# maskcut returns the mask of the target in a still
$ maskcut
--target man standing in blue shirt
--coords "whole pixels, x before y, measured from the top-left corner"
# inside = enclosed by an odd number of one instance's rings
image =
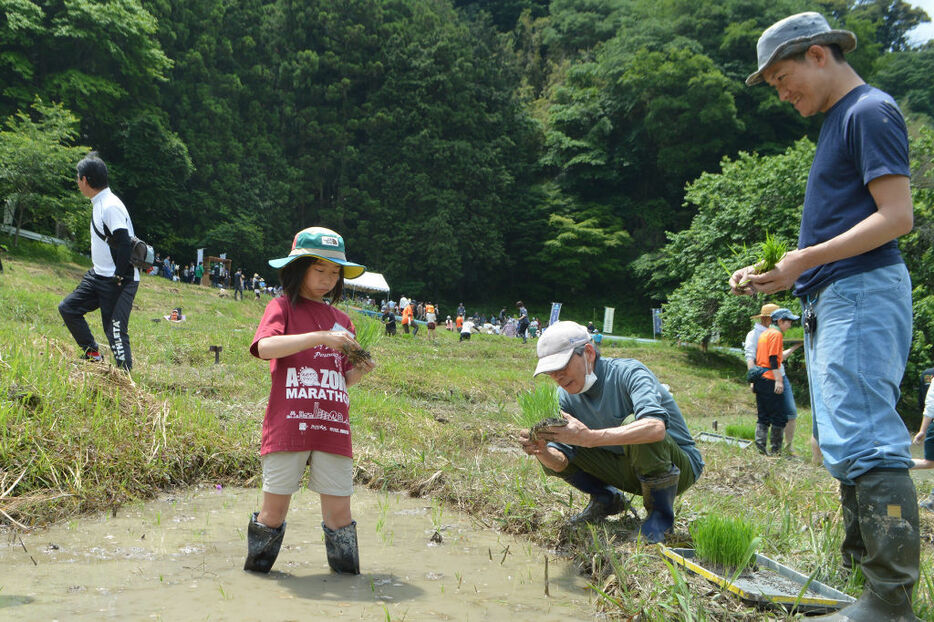
[[[895,240],[913,229],[913,208],[910,190],[907,128],[898,107],[889,95],[866,84],[843,57],[857,46],[855,34],[831,29],[823,15],[803,12],[781,20],[764,31],[757,44],[758,69],[745,80],[748,86],[765,80],[804,117],[826,113],[807,184],[797,250],[788,252],[773,270],[757,276],[753,265],[734,272],[729,283],[735,294],[773,293],[793,287],[804,308],[805,348],[815,432],[828,470],[838,480],[846,533],[842,546],[844,566],[860,564],[867,586],[857,602],[824,619],[857,621],[914,620],[910,596],[919,576],[920,539],[916,490],[907,470],[912,466],[909,433],[895,409],[910,345],[912,321],[911,282]]]
[[[559,402],[566,426],[545,428],[534,441],[523,431],[519,439],[525,452],[537,458],[547,474],[559,477],[590,496],[590,502],[583,512],[572,518],[572,522],[592,522],[626,510],[624,491],[641,495],[648,515],[639,532],[651,543],[664,541],[664,533],[674,525],[674,497],[687,490],[701,474],[704,462],[670,393],[642,363],[634,359],[606,359],[601,357],[585,327],[570,321],[559,321],[545,330],[537,344],[538,362],[534,375],[545,373],[559,385]],[[635,421],[625,422],[633,414]]]

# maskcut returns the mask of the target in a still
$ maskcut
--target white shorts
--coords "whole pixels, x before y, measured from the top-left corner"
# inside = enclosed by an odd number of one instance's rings
[[[272,452],[261,457],[263,468],[263,491],[273,494],[284,495],[291,495],[298,491],[306,465],[310,467],[308,488],[316,493],[337,496],[351,496],[353,491],[353,458],[319,451],[305,451],[303,452]]]

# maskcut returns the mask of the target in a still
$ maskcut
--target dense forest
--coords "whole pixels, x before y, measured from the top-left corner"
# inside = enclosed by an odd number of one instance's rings
[[[72,239],[78,249],[88,247],[87,205],[74,188],[74,163],[92,147],[111,165],[112,186],[130,207],[138,233],[181,263],[193,259],[196,247],[231,254],[237,267],[263,272],[266,258],[281,255],[297,229],[319,223],[345,235],[351,258],[386,274],[395,291],[437,300],[548,299],[667,300],[691,274],[673,256],[668,240],[689,229],[701,206],[685,197],[692,182],[751,152],[764,165],[817,132],[820,119],[802,119],[766,87],[746,88],[742,80],[755,66],[755,41],[766,26],[790,13],[816,9],[859,36],[859,48],[848,58],[864,78],[889,90],[921,126],[934,114],[934,43],[911,47],[905,34],[929,16],[902,0],[247,0],[0,0],[0,195],[15,225]]]

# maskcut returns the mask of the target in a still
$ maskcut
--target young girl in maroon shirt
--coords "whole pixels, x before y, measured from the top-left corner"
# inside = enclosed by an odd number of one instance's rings
[[[331,305],[341,299],[344,278],[358,278],[366,267],[347,261],[342,237],[329,229],[310,227],[297,233],[288,257],[268,261],[271,266],[278,269],[283,295],[269,302],[250,348],[253,356],[270,361],[271,390],[262,430],[263,508],[252,516],[248,526],[248,554],[244,569],[268,573],[278,554],[285,531],[287,509],[307,466],[310,470],[308,487],[320,494],[328,564],[337,572],[360,574],[355,521],[351,517],[352,472],[353,468],[347,389],[375,367],[371,359],[352,367],[346,354],[357,347],[354,324],[346,314]]]

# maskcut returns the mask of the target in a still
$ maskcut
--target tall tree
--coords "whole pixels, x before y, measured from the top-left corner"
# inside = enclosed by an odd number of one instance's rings
[[[37,98],[31,107],[31,112],[21,111],[6,120],[0,133],[0,196],[5,197],[5,207],[11,210],[15,227],[14,244],[18,243],[20,230],[31,223],[70,223],[77,213],[83,213],[86,203],[76,192],[74,167],[88,148],[72,144],[77,136],[78,118],[59,104],[46,104]]]

